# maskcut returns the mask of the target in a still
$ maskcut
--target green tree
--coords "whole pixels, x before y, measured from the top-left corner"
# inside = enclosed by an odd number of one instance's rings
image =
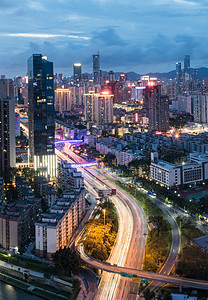
[[[109,165],[111,165],[116,158],[116,156],[115,155],[111,153],[107,153],[104,158],[103,162]]]
[[[170,291],[169,290],[165,290],[165,291],[163,295],[163,300],[172,300],[173,299]]]
[[[152,290],[151,292],[149,288],[147,288],[146,290],[145,288],[144,294],[143,292],[145,299],[146,300],[150,300],[155,298],[155,294]]]
[[[79,270],[81,266],[81,261],[79,256],[76,251],[73,251],[69,248],[64,247],[63,249],[60,249],[53,254],[52,257],[53,261],[55,265],[56,270],[60,276],[71,276],[73,272],[73,274],[78,274]]]

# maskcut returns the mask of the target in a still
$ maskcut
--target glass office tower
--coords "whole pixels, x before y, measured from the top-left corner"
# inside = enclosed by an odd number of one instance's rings
[[[29,104],[28,111],[29,133],[29,159],[30,163],[34,163],[34,168],[39,171],[43,175],[52,177],[56,177],[56,170],[57,166],[54,141],[55,139],[55,121],[54,98],[53,73],[53,63],[48,61],[47,58],[39,54],[33,54],[28,60],[28,96]]]

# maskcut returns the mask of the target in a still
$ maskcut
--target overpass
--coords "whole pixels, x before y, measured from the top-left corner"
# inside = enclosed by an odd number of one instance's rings
[[[109,263],[102,261],[97,260],[88,255],[84,250],[84,248],[82,244],[78,244],[80,245],[77,245],[77,250],[79,253],[82,260],[89,265],[97,269],[112,273],[116,273],[122,276],[130,278],[136,278],[136,277],[152,281],[162,282],[166,284],[170,284],[180,286],[189,287],[195,289],[199,289],[208,290],[208,281],[204,281],[186,278],[156,273],[131,268],[123,267],[116,265],[112,265]]]

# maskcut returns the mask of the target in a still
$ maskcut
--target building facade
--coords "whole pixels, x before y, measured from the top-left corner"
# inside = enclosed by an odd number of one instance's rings
[[[82,65],[79,63],[74,63],[73,66],[73,73],[74,83],[77,84],[82,80]]]
[[[162,96],[161,93],[161,86],[156,84],[153,82],[149,82],[146,88],[143,92],[144,100],[144,107],[147,111],[149,122],[149,130],[154,131],[167,131],[169,128],[169,100],[168,96]]]
[[[11,98],[2,94],[0,94],[0,171],[4,171],[8,170],[8,168],[12,167],[13,169],[16,165],[16,153],[15,132],[15,102],[14,98]]]
[[[54,141],[55,137],[55,121],[54,98],[53,75],[53,63],[48,61],[47,59],[40,54],[33,54],[28,60],[28,93],[29,107],[28,111],[29,133],[29,159],[31,163],[34,163],[34,168],[44,175],[54,177],[56,176],[56,170],[57,166]]]
[[[94,83],[99,83],[99,82],[101,78],[100,62],[100,58],[99,51],[96,55],[95,53],[92,57],[93,59],[93,79]]]
[[[190,184],[208,179],[208,155],[204,155],[190,154],[190,161],[188,162],[178,164],[174,164],[164,161],[158,159],[158,153],[151,153],[151,179],[167,187],[177,186],[181,185]]]
[[[55,205],[50,208],[49,213],[43,214],[41,220],[36,223],[35,235],[36,237],[36,255],[50,259],[53,253],[65,247],[68,247],[71,240],[75,232],[84,216],[85,212],[85,193],[84,188],[77,193],[72,192],[64,193],[63,194],[62,198],[58,199]]]
[[[81,172],[78,172],[76,168],[72,168],[71,166],[72,165],[66,162],[68,161],[61,161],[59,165],[58,166],[58,172],[57,185],[62,191],[67,192],[71,191],[72,190],[76,190],[83,189],[84,187],[84,179]]]
[[[65,112],[70,112],[71,110],[72,105],[71,96],[71,91],[68,89],[67,89],[60,88],[55,90],[55,111],[62,113]]]
[[[113,95],[111,95],[107,92],[98,93],[92,92],[89,93],[84,95],[84,109],[85,121],[94,123],[99,126],[101,125],[114,123],[113,122]]]

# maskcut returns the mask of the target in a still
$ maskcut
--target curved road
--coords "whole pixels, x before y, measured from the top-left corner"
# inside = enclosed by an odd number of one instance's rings
[[[168,209],[166,205],[164,203],[157,199],[151,198],[151,201],[157,205],[161,210],[166,217],[169,223],[172,227],[172,242],[170,252],[168,257],[165,263],[159,272],[159,274],[169,275],[174,265],[174,261],[176,261],[180,251],[181,240],[181,236],[179,227],[173,215]],[[156,281],[149,283],[148,287],[150,290],[155,291],[165,283],[157,281]]]
[[[143,263],[145,250],[146,238],[143,234],[147,231],[146,218],[142,209],[138,204],[135,199],[119,188],[94,170],[87,170],[80,168],[82,172],[86,182],[87,182],[92,186],[98,189],[116,188],[118,194],[112,198],[118,212],[119,220],[119,233],[118,231],[116,242],[110,256],[109,261],[110,263],[125,267],[128,267],[141,269]],[[138,282],[132,282],[132,280],[128,278],[124,278],[116,274],[109,274],[108,272],[104,272],[99,286],[96,299],[129,299],[133,300],[136,299],[138,290]],[[66,146],[62,150],[74,160],[80,159]],[[58,156],[65,160],[71,162],[69,158],[58,150],[56,150]]]
[[[142,209],[135,200],[134,198],[98,173],[94,170],[84,170],[83,175],[86,180],[92,179],[92,184],[97,182],[97,180],[104,182],[105,185],[111,188],[116,188],[117,192],[117,196],[111,197],[111,198],[115,205],[119,216],[119,229],[118,236],[116,243],[109,261],[114,264],[122,266],[141,269],[143,263],[145,250],[146,238],[143,234],[147,231],[146,218]],[[108,274],[104,273],[101,280],[96,299],[136,299],[138,288],[138,282],[133,282],[129,279],[123,278],[117,275],[109,276]]]
[[[82,260],[86,262],[88,264],[98,269],[100,269],[108,272],[120,274],[122,272],[129,274],[138,276],[139,278],[143,278],[147,280],[152,280],[175,285],[189,287],[191,288],[198,289],[208,290],[208,281],[202,281],[193,279],[177,277],[177,276],[166,275],[140,270],[112,265],[106,262],[102,262],[94,259],[85,253],[84,250],[83,245],[79,245],[77,248],[81,256]]]

